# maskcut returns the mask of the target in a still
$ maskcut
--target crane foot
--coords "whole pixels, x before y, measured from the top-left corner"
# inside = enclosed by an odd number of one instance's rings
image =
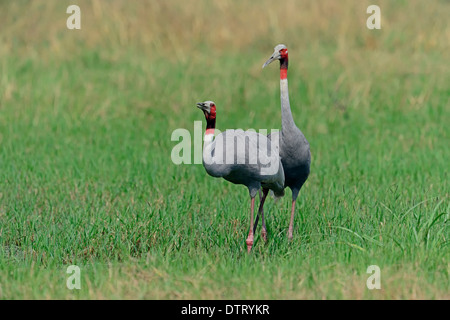
[[[253,245],[253,235],[249,235],[246,241],[248,253],[250,253]]]
[[[292,241],[293,237],[293,230],[291,229],[289,229],[288,234],[288,240],[291,241]]]
[[[262,239],[263,237],[264,242],[267,242],[267,231],[264,229],[262,229],[261,233]]]

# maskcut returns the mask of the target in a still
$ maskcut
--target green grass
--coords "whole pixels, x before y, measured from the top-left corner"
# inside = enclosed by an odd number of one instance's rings
[[[265,245],[258,236],[252,254],[247,255],[245,241],[249,225],[249,199],[247,189],[208,176],[201,165],[174,165],[169,156],[176,143],[170,140],[173,129],[186,128],[193,134],[193,121],[205,119],[194,103],[210,99],[217,103],[217,128],[280,128],[278,68],[259,69],[279,39],[269,37],[270,44],[262,37],[254,40],[254,46],[240,47],[238,41],[229,48],[209,50],[207,41],[187,56],[165,58],[160,47],[152,57],[146,44],[93,46],[86,40],[87,30],[75,36],[81,44],[78,49],[64,54],[64,45],[54,47],[36,39],[37,47],[29,48],[21,40],[25,32],[10,27],[18,39],[9,49],[2,49],[0,84],[0,299],[155,299],[172,298],[187,299],[449,299],[449,225],[450,213],[448,165],[450,132],[448,49],[420,41],[411,35],[408,42],[397,35],[401,23],[377,34],[362,28],[348,36],[350,49],[343,50],[330,34],[305,47],[290,37],[290,93],[294,117],[311,144],[312,157],[311,174],[299,196],[292,243],[288,241],[290,191],[276,205],[271,198],[265,203],[269,240]],[[66,268],[73,264],[81,267],[82,290],[66,289]],[[366,289],[366,268],[372,264],[381,267],[381,290]],[[436,8],[448,11],[448,4],[442,3]],[[367,41],[376,43],[375,49],[366,46]],[[391,10],[401,12],[401,4]]]

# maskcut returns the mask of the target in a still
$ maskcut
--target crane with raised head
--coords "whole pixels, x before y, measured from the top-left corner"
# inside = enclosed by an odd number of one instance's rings
[[[295,123],[292,115],[289,98],[287,74],[288,68],[288,51],[286,45],[280,44],[274,48],[274,51],[270,58],[263,64],[263,69],[272,62],[276,60],[280,60],[280,87],[281,109],[281,118],[282,128],[280,132],[273,133],[268,136],[272,141],[279,140],[279,154],[283,168],[285,177],[285,187],[289,187],[292,191],[292,201],[288,238],[291,240],[293,236],[293,227],[295,206],[298,195],[303,185],[309,176],[311,159],[310,146],[304,135]],[[263,211],[260,209],[263,225],[262,235],[265,239],[266,234]],[[263,195],[261,201],[262,206],[268,191],[263,189]],[[258,214],[255,224],[255,231],[259,215]]]
[[[214,138],[216,119],[216,104],[212,101],[207,101],[196,104],[203,111],[206,121],[206,131],[204,137],[204,142],[202,158],[204,167],[209,175],[216,177],[221,177],[235,184],[241,184],[247,186],[251,199],[250,228],[246,242],[248,253],[252,249],[254,237],[254,209],[255,197],[259,189],[268,190],[272,190],[276,196],[280,197],[284,195],[285,177],[278,152],[271,149],[275,149],[274,145],[268,137],[254,131],[232,130],[227,130],[219,134]],[[262,211],[263,202],[262,200],[258,211]]]

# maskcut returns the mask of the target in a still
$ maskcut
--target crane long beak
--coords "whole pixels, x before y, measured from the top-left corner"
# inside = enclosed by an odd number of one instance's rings
[[[280,57],[280,53],[278,52],[274,52],[270,58],[266,61],[262,67],[263,68],[264,68],[268,65],[275,60],[278,60]]]
[[[204,102],[200,102],[202,103],[197,103],[197,107],[203,111],[208,113],[210,112],[210,108],[208,104]]]

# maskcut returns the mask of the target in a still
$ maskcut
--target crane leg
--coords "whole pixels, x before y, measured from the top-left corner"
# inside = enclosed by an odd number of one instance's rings
[[[255,197],[252,197],[251,200],[251,209],[250,224],[250,228],[248,237],[246,241],[248,252],[249,254],[251,250],[253,245],[254,236],[253,229],[254,207]]]
[[[260,207],[258,211],[258,213],[256,217],[254,226],[253,231],[255,234],[256,230],[258,223],[259,219],[259,215],[261,211],[261,204]],[[262,201],[262,196],[261,189],[258,190],[260,201],[260,205]]]
[[[288,232],[288,239],[291,240],[292,240],[293,236],[293,228],[294,216],[296,200],[293,200],[292,203],[291,215],[289,227]]]
[[[265,202],[265,200],[268,194],[269,190],[263,188],[263,194],[261,198],[260,204],[257,216],[255,222],[253,230],[253,233],[256,233],[256,229],[258,224],[259,215],[261,214],[262,224],[262,228],[261,235],[264,241],[267,241],[267,231],[265,223],[263,207]]]

